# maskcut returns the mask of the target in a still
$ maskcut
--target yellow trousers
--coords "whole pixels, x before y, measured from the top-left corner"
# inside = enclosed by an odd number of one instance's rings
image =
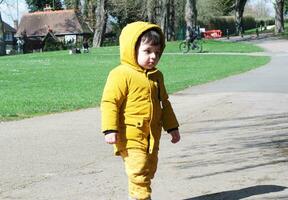
[[[140,149],[128,149],[120,153],[123,159],[127,176],[128,176],[128,188],[130,197],[139,200],[147,200],[151,198],[151,179],[153,179],[155,173],[157,168],[158,158],[158,149],[151,154],[147,153],[147,151]]]

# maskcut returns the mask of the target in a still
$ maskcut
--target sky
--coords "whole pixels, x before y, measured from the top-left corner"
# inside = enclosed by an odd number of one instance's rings
[[[19,16],[18,14],[19,18],[18,20],[20,23],[21,16],[26,13],[28,12],[28,11],[25,0],[4,0],[2,4],[0,6],[1,16],[3,21],[4,21],[13,27],[13,20],[16,20],[17,18],[17,3],[18,1]]]
[[[275,0],[248,0],[247,4],[252,4],[252,5],[254,4],[255,5],[260,2],[264,2],[262,1],[266,2],[266,5],[270,13],[270,16],[274,16],[275,14],[275,12],[274,7],[272,2]]]
[[[4,2],[0,5],[0,9],[3,22],[4,21],[13,27],[13,20],[16,20],[17,18],[17,1],[18,3],[18,7],[19,11],[18,14],[19,20],[18,18],[19,24],[22,15],[28,12],[28,11],[25,0],[4,0]],[[275,15],[274,14],[273,4],[270,2],[273,0],[249,0],[249,3],[255,4],[259,1],[266,1],[269,8],[270,11],[271,9],[271,16]]]

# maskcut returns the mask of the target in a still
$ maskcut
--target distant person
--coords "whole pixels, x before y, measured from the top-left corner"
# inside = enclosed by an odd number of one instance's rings
[[[164,49],[165,45],[164,35],[158,25],[143,22],[136,22],[126,25],[120,34],[120,58],[121,64],[112,70],[109,74],[103,93],[101,102],[102,122],[102,130],[105,135],[105,141],[109,144],[114,144],[114,151],[115,155],[120,155],[123,159],[128,179],[129,199],[134,200],[147,200],[151,199],[151,179],[153,178],[157,168],[159,144],[162,126],[171,136],[171,143],[177,143],[180,139],[180,135],[178,129],[179,124],[169,101],[163,79],[163,75],[156,67]]]
[[[21,39],[19,38],[18,37],[16,42],[17,44],[17,52],[18,54],[22,53],[24,41]]]
[[[193,43],[193,42],[197,37],[196,31],[195,31],[192,27],[188,26],[186,32],[186,40],[191,43]]]
[[[87,39],[84,39],[83,42],[83,51],[84,53],[88,53],[89,51],[89,45]]]

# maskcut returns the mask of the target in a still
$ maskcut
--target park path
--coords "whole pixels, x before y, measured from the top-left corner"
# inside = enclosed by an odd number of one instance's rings
[[[177,200],[238,200],[242,199],[255,200],[269,200],[288,199],[288,65],[288,40],[283,40],[266,39],[253,41],[266,49],[266,53],[273,58],[269,64],[246,73],[210,83],[186,89],[170,96],[181,125],[182,140],[178,145],[172,145],[167,134],[163,134],[161,143],[159,169],[153,183],[154,195],[152,200],[164,200],[168,199]],[[17,121],[0,123],[0,199],[7,200],[17,199],[29,200],[127,200],[126,180],[121,160],[112,156],[112,147],[103,143],[103,137],[100,133],[100,114],[99,107],[71,112],[55,114]]]

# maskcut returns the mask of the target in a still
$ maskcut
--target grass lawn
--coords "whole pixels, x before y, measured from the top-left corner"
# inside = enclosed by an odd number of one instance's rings
[[[12,120],[50,113],[68,111],[84,108],[93,107],[98,105],[101,97],[103,88],[109,71],[119,63],[119,56],[118,47],[105,47],[94,49],[88,54],[69,55],[67,51],[28,54],[22,55],[0,57],[0,121]],[[207,82],[243,72],[261,66],[270,61],[269,57],[259,56],[261,57],[246,56],[191,54],[164,54],[167,53],[179,53],[178,46],[178,42],[173,42],[168,44],[160,62],[159,67],[164,74],[167,88],[170,93],[195,85]],[[206,52],[241,52],[262,51],[260,48],[243,43],[233,43],[213,41],[205,41],[204,48]]]
[[[284,29],[285,27],[284,33],[279,34],[280,37],[283,37],[283,39],[288,39],[288,22],[285,22],[284,25]],[[256,35],[256,28],[248,30],[245,31],[245,35]],[[266,33],[274,33],[275,29],[274,26],[273,28],[261,31],[261,33],[259,30],[259,34]]]
[[[256,35],[256,28],[252,28],[254,29],[245,30],[244,36],[245,35]],[[274,32],[274,28],[263,30],[261,32],[260,28],[258,28],[259,34],[266,33],[270,33]]]
[[[236,42],[238,43],[232,42],[226,42],[214,40],[205,40],[204,38],[203,43],[203,52],[206,53],[217,53],[224,52],[241,53],[260,52],[264,51],[263,50],[257,46],[253,45],[243,42]],[[179,42],[175,41],[177,42],[169,42],[166,47],[166,52],[180,53],[179,52],[179,50],[178,46]]]

